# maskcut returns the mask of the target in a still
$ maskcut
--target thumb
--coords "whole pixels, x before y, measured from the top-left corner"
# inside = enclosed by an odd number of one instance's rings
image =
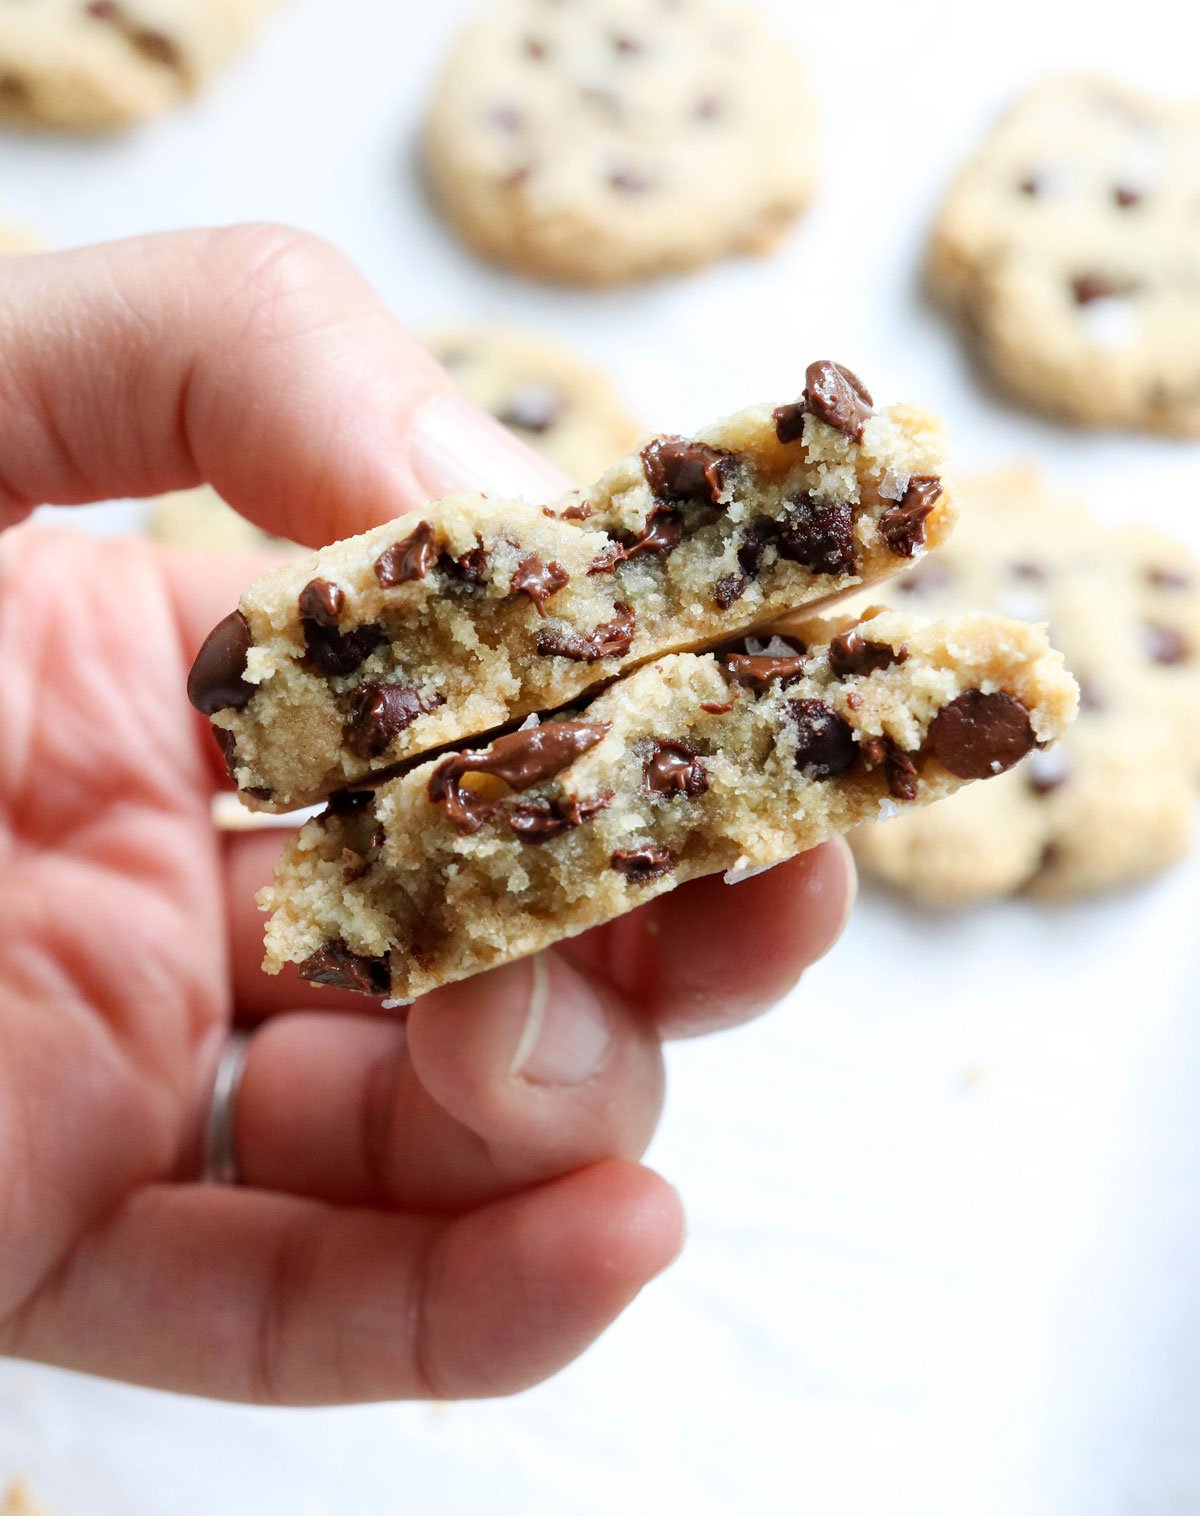
[[[0,281],[0,455],[8,464],[0,482],[0,525],[11,524],[40,502],[71,504],[122,496],[145,496],[209,481],[233,507],[266,530],[314,546],[367,528],[442,494],[480,490],[546,500],[569,484],[562,474],[460,395],[442,369],[398,323],[347,259],[319,239],[280,226],[243,226],[221,230],[174,233],[68,252],[4,260]]]

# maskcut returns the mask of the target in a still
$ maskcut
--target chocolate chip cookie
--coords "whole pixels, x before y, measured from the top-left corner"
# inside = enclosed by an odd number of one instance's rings
[[[188,683],[192,701],[213,721],[238,787],[250,804],[276,810],[310,803],[392,764],[577,699],[587,689],[664,652],[711,644],[796,608],[819,604],[890,575],[944,539],[953,513],[942,483],[944,440],[940,421],[912,405],[877,412],[861,380],[835,363],[812,363],[800,400],[748,409],[691,437],[659,436],[609,469],[596,484],[544,508],[480,497],[458,497],[286,564],[251,587],[202,648]]]
[[[148,529],[151,536],[164,543],[194,551],[233,555],[269,551],[301,552],[297,546],[262,531],[227,505],[211,487],[203,486],[196,489],[176,492],[155,499],[149,507]]]
[[[449,220],[475,251],[534,276],[593,285],[633,280],[700,265],[731,253],[769,251],[811,197],[814,174],[814,118],[803,67],[790,45],[750,9],[714,0],[572,0],[497,0],[474,20],[457,45],[437,88],[427,126],[426,159],[431,187]]]
[[[929,260],[931,285],[976,340],[983,360],[1010,390],[1044,411],[1078,422],[1184,435],[1200,434],[1200,122],[1200,105],[1161,102],[1101,80],[1069,78],[1047,82],[1019,97],[960,173],[936,221]]]
[[[533,335],[500,328],[462,326],[425,334],[423,340],[467,396],[575,479],[590,479],[602,472],[612,459],[633,448],[643,431],[619,399],[607,375],[560,344]]]
[[[953,540],[939,554],[889,586],[888,596],[897,606],[939,616],[976,606],[1047,623],[1081,688],[1080,717],[1054,753],[1037,753],[996,783],[956,797],[943,806],[856,834],[855,848],[866,870],[923,900],[958,905],[1019,889],[1045,899],[1063,899],[1146,876],[1178,859],[1189,843],[1200,770],[1200,568],[1180,544],[1140,526],[1108,530],[1026,470],[1015,469],[961,483],[962,518]]]
[[[1078,693],[1041,628],[978,614],[939,626],[891,612],[858,623],[852,618],[805,624],[788,635],[707,653],[670,655],[625,676],[578,710],[432,760],[374,790],[340,794],[290,842],[260,903],[271,912],[265,968],[273,974],[290,961],[311,981],[405,999],[537,950],[612,919],[691,878],[724,870],[730,877],[773,865],[861,822],[943,797],[970,781],[1002,774],[1033,749],[1046,753],[1073,717]]]
[[[0,1516],[47,1516],[42,1507],[36,1503],[28,1488],[23,1482],[18,1481],[10,1485],[0,1501]]]
[[[193,94],[249,36],[275,0],[0,0],[0,121],[77,130],[116,128],[157,113]]]

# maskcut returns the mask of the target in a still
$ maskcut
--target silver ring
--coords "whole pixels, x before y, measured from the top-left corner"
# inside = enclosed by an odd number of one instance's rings
[[[236,1145],[236,1104],[246,1065],[250,1040],[248,1034],[232,1033],[222,1052],[217,1066],[205,1129],[205,1181],[216,1184],[238,1185],[241,1181]]]

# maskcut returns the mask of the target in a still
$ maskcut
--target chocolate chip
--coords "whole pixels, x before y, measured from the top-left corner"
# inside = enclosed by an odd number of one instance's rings
[[[299,976],[308,981],[336,988],[377,996],[386,994],[391,983],[387,957],[370,957],[355,953],[340,939],[324,945],[299,964]]]
[[[633,884],[643,884],[664,876],[672,871],[675,865],[675,858],[670,848],[663,845],[647,844],[640,847],[615,851],[610,858],[611,867],[622,874]]]
[[[236,737],[234,732],[225,728],[212,727],[213,734],[222,752],[229,777],[236,785],[236,775],[235,771],[238,765],[238,757],[236,747]]]
[[[596,556],[589,565],[587,572],[589,576],[614,572],[617,567],[626,560],[627,554],[626,550],[619,541],[610,541]]]
[[[1187,641],[1177,629],[1161,623],[1145,623],[1143,629],[1146,656],[1155,663],[1166,666],[1170,666],[1188,661],[1191,652]]]
[[[116,20],[119,14],[119,7],[115,0],[89,0],[86,9],[86,13],[93,18],[107,21]]]
[[[780,558],[799,563],[818,574],[843,575],[854,573],[856,568],[853,533],[853,514],[849,504],[830,501],[818,501],[809,494],[792,499],[788,513],[778,525],[778,550]]]
[[[709,787],[706,766],[694,748],[682,740],[655,740],[652,754],[645,762],[643,771],[645,788],[652,793],[670,798],[682,795],[690,799],[704,794]]]
[[[856,442],[861,441],[865,422],[873,413],[872,397],[857,375],[843,366],[827,360],[821,360],[807,366],[804,398],[807,408],[820,419]]]
[[[1009,571],[1014,577],[1028,582],[1041,583],[1046,582],[1049,576],[1047,571],[1042,565],[1029,561],[1017,561],[1009,564]]]
[[[1034,750],[1029,754],[1023,769],[1029,788],[1037,795],[1044,796],[1058,789],[1068,780],[1070,767],[1064,748],[1058,747],[1048,751]]]
[[[1034,746],[1036,740],[1027,709],[1019,700],[1004,692],[985,693],[975,689],[962,693],[938,712],[929,728],[929,741],[937,758],[950,773],[965,779],[984,779],[1003,772],[1010,768]]]
[[[696,119],[709,122],[719,119],[724,113],[724,108],[721,99],[715,95],[707,95],[697,102],[694,111],[694,115]]]
[[[727,702],[723,703],[713,702],[702,702],[700,708],[704,712],[711,715],[718,716],[726,714],[734,709],[734,702]]]
[[[742,597],[747,587],[747,580],[745,574],[734,572],[725,576],[714,586],[713,599],[719,609],[726,610]]]
[[[806,659],[802,651],[793,656],[757,655],[746,653],[731,653],[724,655],[722,662],[727,676],[735,683],[764,691],[774,681],[782,681],[785,686],[801,676],[805,667]]]
[[[1035,197],[1039,195],[1042,191],[1042,182],[1037,176],[1031,175],[1026,178],[1020,183],[1019,187],[1022,193],[1028,196]]]
[[[544,39],[531,35],[525,37],[522,44],[525,55],[530,59],[536,61],[542,61],[547,57],[549,49]]]
[[[256,687],[243,679],[252,642],[249,623],[240,611],[234,611],[223,619],[209,634],[202,645],[190,670],[187,682],[187,693],[192,706],[208,717],[224,709],[243,710],[254,695]]]
[[[716,506],[733,473],[734,459],[730,452],[677,436],[669,436],[655,439],[643,449],[641,455],[645,477],[655,498],[665,501],[703,503]]]
[[[593,663],[605,659],[624,655],[632,645],[636,628],[636,614],[629,604],[617,603],[614,607],[615,614],[611,620],[596,627],[589,636],[565,627],[545,627],[538,630],[537,651],[540,656],[561,656],[577,662]]]
[[[613,792],[607,790],[588,800],[573,798],[563,800],[535,799],[517,802],[509,816],[509,826],[525,843],[538,844],[551,840],[564,833],[590,821],[607,809],[614,797]]]
[[[437,561],[438,555],[435,545],[436,533],[431,523],[421,520],[410,536],[386,549],[375,561],[374,572],[381,587],[385,589],[424,578]]]
[[[859,749],[849,724],[829,706],[816,699],[802,699],[788,703],[788,713],[796,726],[795,767],[810,778],[823,779],[835,777],[850,768],[859,756]]]
[[[183,56],[177,44],[164,33],[150,28],[137,28],[126,32],[130,42],[137,50],[153,61],[177,72],[183,72]]]
[[[345,604],[345,595],[340,587],[322,578],[313,578],[301,591],[297,602],[301,617],[312,621],[323,628],[336,626]]]
[[[540,435],[549,431],[561,417],[563,412],[563,398],[551,385],[530,383],[522,386],[513,392],[502,410],[497,413],[497,418],[506,426]]]
[[[894,798],[906,802],[915,801],[919,786],[916,767],[912,757],[889,736],[870,739],[861,744],[861,752],[864,760],[871,769],[883,766],[889,790]]]
[[[611,188],[622,194],[641,195],[654,189],[654,181],[647,176],[631,168],[625,167],[609,172],[608,181]]]
[[[1103,712],[1107,707],[1108,702],[1096,681],[1085,676],[1077,674],[1076,680],[1080,693],[1080,710],[1095,713]]]
[[[1190,574],[1175,570],[1158,566],[1153,566],[1146,570],[1146,581],[1156,588],[1171,590],[1186,590],[1192,588],[1193,580]]]
[[[21,76],[10,72],[0,73],[0,98],[16,105],[25,105],[31,100],[31,92],[27,81]]]
[[[330,819],[354,815],[366,809],[374,800],[374,793],[369,790],[343,790],[335,792],[330,796],[325,808],[316,819],[320,823]]]
[[[766,546],[777,539],[779,534],[779,523],[770,517],[759,516],[752,521],[744,533],[737,554],[739,563],[744,573],[749,577],[757,576]]]
[[[462,788],[459,781],[466,774],[490,774],[518,792],[555,775],[602,740],[610,728],[610,723],[566,721],[549,723],[499,737],[485,750],[455,753],[441,762],[430,778],[427,791],[431,803],[442,805],[457,830],[468,835],[477,831],[494,810],[497,802]]]
[[[808,413],[808,406],[802,400],[777,407],[772,413],[778,440],[785,445],[802,439],[805,417]]]
[[[1118,184],[1113,187],[1112,195],[1115,203],[1119,208],[1130,208],[1140,203],[1143,197],[1141,192],[1123,184]]]
[[[953,574],[942,564],[932,560],[923,564],[919,569],[904,574],[896,583],[896,589],[906,594],[935,594],[946,590],[953,581]]]
[[[545,613],[545,602],[569,582],[569,574],[557,561],[551,560],[547,565],[534,553],[521,560],[510,582],[510,594],[523,594],[530,599],[542,617]]]
[[[376,758],[386,751],[396,736],[427,710],[427,706],[416,689],[394,684],[367,683],[357,690],[351,707],[346,740],[352,752],[362,759]]]
[[[493,107],[488,113],[488,121],[500,130],[509,133],[515,133],[521,130],[525,123],[525,115],[521,110],[511,104],[502,104]],[[443,365],[448,367],[447,360],[442,358]]]
[[[560,514],[559,519],[566,520],[587,520],[593,513],[593,509],[589,501],[585,499],[564,509]]]
[[[343,633],[335,627],[326,627],[309,618],[302,618],[302,626],[308,657],[315,668],[326,677],[345,677],[355,672],[365,660],[387,641],[386,634],[378,624],[370,623]]]
[[[664,502],[658,502],[651,507],[642,531],[630,541],[623,544],[626,558],[632,558],[643,553],[655,556],[667,556],[678,547],[684,536],[684,518],[681,510]]]
[[[489,560],[487,552],[478,541],[476,546],[456,558],[444,553],[440,554],[437,561],[438,570],[449,578],[470,587],[476,587],[485,584],[488,578]]]
[[[1119,293],[1118,287],[1105,276],[1093,272],[1075,276],[1070,283],[1075,301],[1078,305],[1083,306],[1105,298],[1113,297]]]
[[[644,44],[638,39],[627,34],[617,34],[612,37],[613,48],[620,54],[628,56],[638,54],[644,51]]]
[[[829,646],[829,663],[834,674],[841,677],[871,673],[907,661],[908,653],[906,645],[895,651],[889,644],[868,641],[859,630],[853,629],[834,637]]]
[[[344,848],[343,853],[343,864],[342,879],[343,885],[350,885],[365,877],[372,870],[372,860],[361,857],[349,848]]]
[[[926,522],[942,492],[941,480],[933,476],[913,476],[901,501],[887,509],[878,520],[879,530],[890,552],[896,556],[912,558],[918,547],[925,545]]]

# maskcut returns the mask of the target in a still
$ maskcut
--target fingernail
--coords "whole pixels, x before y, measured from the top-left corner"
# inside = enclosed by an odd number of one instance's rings
[[[420,485],[432,499],[456,493],[479,492],[521,498],[536,504],[546,503],[573,486],[571,481],[562,471],[530,449],[492,417],[456,393],[442,393],[431,398],[413,414],[409,424],[409,457]]]
[[[603,1066],[611,1045],[611,1029],[605,1006],[582,977],[543,954],[530,960],[528,1011],[511,1065],[513,1075],[533,1084],[559,1086],[579,1085],[593,1077]]]

